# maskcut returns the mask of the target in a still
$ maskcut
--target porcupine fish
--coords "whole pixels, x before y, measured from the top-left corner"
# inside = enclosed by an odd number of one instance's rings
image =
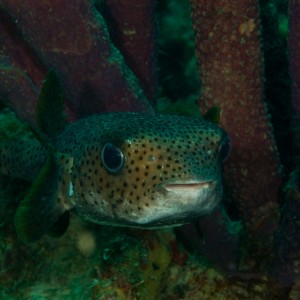
[[[0,171],[5,174],[33,181],[31,188],[17,210],[15,218],[16,229],[21,239],[26,242],[34,242],[58,224],[64,224],[70,210],[82,218],[100,224],[153,228],[179,225],[190,222],[195,218],[211,212],[218,204],[222,198],[221,162],[227,156],[229,139],[225,131],[218,126],[203,119],[190,117],[140,113],[118,112],[94,115],[66,125],[51,140],[51,146],[36,138],[11,141],[0,146]]]

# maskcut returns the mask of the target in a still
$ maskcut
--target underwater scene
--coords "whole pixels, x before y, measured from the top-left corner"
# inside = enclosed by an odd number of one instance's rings
[[[87,300],[207,300],[214,299],[300,300],[300,3],[294,0],[167,0],[163,1],[89,0],[62,1],[0,0],[0,300]]]

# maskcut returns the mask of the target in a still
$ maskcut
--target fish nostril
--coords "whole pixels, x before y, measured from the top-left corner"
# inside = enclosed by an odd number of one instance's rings
[[[155,156],[153,155],[149,155],[147,160],[150,161],[155,161]]]

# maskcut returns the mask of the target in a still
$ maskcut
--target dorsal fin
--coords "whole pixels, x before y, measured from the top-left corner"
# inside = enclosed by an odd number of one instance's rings
[[[39,128],[40,132],[44,134],[50,138],[55,137],[68,123],[64,111],[64,94],[61,82],[59,77],[56,71],[52,68],[50,68],[47,73],[44,83],[39,96],[37,107],[37,121]]]

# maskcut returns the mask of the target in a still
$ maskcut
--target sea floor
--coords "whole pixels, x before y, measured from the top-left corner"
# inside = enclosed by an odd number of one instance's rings
[[[44,300],[53,299],[93,299],[97,300],[104,299],[139,299],[148,300],[165,299],[171,300],[180,299],[231,299],[282,299],[276,288],[267,278],[252,276],[240,276],[230,277],[220,271],[199,254],[193,254],[187,251],[181,243],[177,241],[172,229],[164,230],[139,230],[96,225],[84,222],[72,215],[70,227],[65,235],[60,238],[53,238],[46,236],[36,243],[27,246],[17,238],[13,224],[13,218],[18,199],[26,189],[25,185],[20,182],[14,182],[2,176],[1,181],[1,197],[0,264],[0,299]],[[295,291],[290,293],[290,299],[298,299]]]

